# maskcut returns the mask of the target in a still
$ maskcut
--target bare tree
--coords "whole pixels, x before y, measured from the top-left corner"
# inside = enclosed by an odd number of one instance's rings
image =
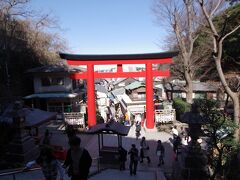
[[[24,84],[20,89],[21,84],[21,80],[23,79],[22,71],[25,71],[29,68],[35,67],[43,64],[56,63],[56,61],[60,59],[58,54],[56,52],[63,50],[66,47],[65,44],[58,34],[48,33],[44,30],[51,28],[58,28],[56,21],[50,14],[42,14],[41,12],[33,11],[28,7],[29,0],[0,0],[0,86],[8,88],[1,88],[0,95],[7,96],[9,97],[13,95],[12,93],[16,92],[14,86],[18,86],[18,90],[19,89],[23,90]]]
[[[206,0],[198,0],[198,2],[206,19],[208,24],[211,31],[212,45],[212,57],[214,60],[215,64],[219,77],[224,89],[228,95],[229,95],[233,102],[234,106],[234,120],[237,125],[239,125],[240,111],[239,106],[240,108],[239,101],[240,95],[239,91],[234,92],[230,87],[223,72],[222,65],[223,45],[224,40],[227,38],[239,29],[240,29],[240,24],[235,25],[235,27],[230,28],[230,30],[225,28],[229,20],[227,14],[223,24],[219,30],[216,25],[214,23],[214,18],[217,13],[218,13],[222,6],[227,1],[223,0],[208,1]],[[235,137],[239,142],[239,129],[237,129],[235,133]],[[209,6],[209,2],[214,8],[210,9],[208,8]]]
[[[194,70],[193,69],[194,67],[192,59],[194,44],[198,36],[197,30],[198,26],[199,19],[199,15],[197,12],[195,4],[193,0],[183,0],[179,1],[175,0],[155,0],[154,8],[153,9],[156,16],[161,25],[167,25],[170,30],[170,32],[174,34],[176,44],[180,52],[178,59],[181,63],[182,68],[178,69],[178,71],[182,69],[181,76],[182,74],[186,82],[185,90],[186,92],[186,99],[188,103],[192,103],[193,86],[192,83]]]
[[[1,35],[3,39],[0,47],[3,49],[5,58],[3,59],[6,60],[2,63],[5,69],[6,77],[6,84],[8,89],[10,85],[9,63],[10,44],[11,38],[13,35],[15,31],[18,24],[15,20],[16,18],[25,16],[31,12],[27,11],[25,5],[30,1],[28,0],[0,0],[0,14],[1,32],[0,36]]]

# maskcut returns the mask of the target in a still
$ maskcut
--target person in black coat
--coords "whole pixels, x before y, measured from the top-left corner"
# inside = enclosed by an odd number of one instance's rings
[[[131,177],[133,175],[131,174],[136,175],[137,168],[138,162],[138,149],[137,149],[135,144],[132,144],[132,147],[128,153],[130,156],[130,164],[129,166],[130,172]]]
[[[68,167],[68,174],[71,178],[71,180],[87,180],[90,168],[92,163],[92,159],[89,153],[86,149],[80,147],[81,139],[76,136],[74,137],[72,137],[69,141],[70,149],[68,150],[66,159],[63,166],[66,168]]]
[[[118,149],[119,153],[119,157],[120,167],[120,171],[123,170],[125,170],[125,163],[127,159],[127,151],[121,146],[119,146],[119,151]]]

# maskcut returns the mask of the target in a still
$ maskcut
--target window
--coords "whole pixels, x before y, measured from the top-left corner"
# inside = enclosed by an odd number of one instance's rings
[[[83,81],[79,80],[72,80],[72,85],[73,89],[80,89],[84,87],[84,85]]]
[[[48,104],[48,111],[53,112],[59,112],[57,113],[64,112],[72,112],[72,104],[70,103],[63,102],[65,103],[60,102],[56,102],[56,103],[51,102],[49,103]]]
[[[139,92],[138,95],[138,99],[145,100],[146,98],[146,93],[144,92]]]
[[[50,86],[51,84],[51,79],[47,77],[43,78],[42,77],[41,82],[42,86]]]
[[[41,82],[42,86],[46,86],[59,85],[64,85],[64,77],[43,77],[45,78],[41,78]]]
[[[51,85],[64,85],[64,78],[62,77],[57,77],[55,78],[56,77],[52,78],[52,82]]]

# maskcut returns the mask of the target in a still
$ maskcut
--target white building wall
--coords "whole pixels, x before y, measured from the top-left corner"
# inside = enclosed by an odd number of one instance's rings
[[[69,77],[65,76],[64,79],[64,85],[58,85],[46,86],[42,86],[41,79],[41,77],[34,77],[34,89],[35,93],[39,93],[56,92],[71,92],[72,90],[72,81]]]

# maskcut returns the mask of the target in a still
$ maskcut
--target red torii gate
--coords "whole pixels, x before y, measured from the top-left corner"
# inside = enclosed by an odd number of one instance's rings
[[[150,129],[154,128],[154,113],[153,90],[153,77],[161,76],[162,77],[167,77],[171,75],[169,70],[152,70],[152,64],[168,64],[172,62],[172,58],[178,54],[178,52],[164,52],[162,53],[136,54],[106,55],[84,55],[70,54],[60,53],[60,57],[66,60],[69,65],[76,65],[74,66],[83,65],[87,65],[87,71],[79,73],[74,73],[69,76],[73,79],[87,79],[87,95],[88,117],[88,126],[91,127],[96,124],[95,93],[94,79],[103,78],[117,78],[142,77],[146,77],[146,127]],[[146,68],[146,71],[130,72],[123,72],[122,67],[123,64],[145,64]],[[117,72],[94,72],[94,65],[113,65],[117,65]]]

